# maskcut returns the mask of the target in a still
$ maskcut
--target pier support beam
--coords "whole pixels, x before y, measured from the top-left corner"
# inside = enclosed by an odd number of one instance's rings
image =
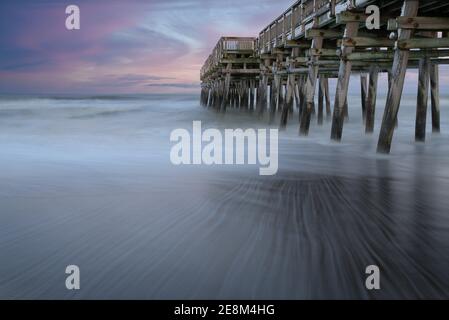
[[[286,87],[283,83],[283,79],[281,75],[279,94],[279,99],[277,105],[277,112],[281,114],[284,107],[285,102],[286,98]]]
[[[431,96],[432,118],[432,132],[436,133],[440,132],[440,115],[439,80],[439,64],[430,64],[430,74]]]
[[[314,100],[316,84],[319,68],[316,62],[320,59],[318,55],[312,55],[310,59],[308,70],[308,75],[306,80],[305,97],[306,101],[300,123],[300,135],[308,135],[309,132],[311,116],[314,108]],[[311,50],[318,50],[322,49],[323,43],[323,36],[313,37]]]
[[[295,84],[294,91],[294,97],[297,110],[301,109],[300,108],[300,102],[299,85],[301,77],[302,76],[299,76]]]
[[[329,84],[329,79],[330,78],[326,77],[324,79],[324,93],[326,105],[326,119],[329,120],[330,120],[331,116],[331,105],[330,101]]]
[[[230,100],[229,98],[230,92],[231,77],[231,73],[230,72],[232,68],[232,64],[229,63],[227,66],[227,72],[225,76],[224,86],[223,91],[223,95],[221,103],[221,111],[224,112],[225,112]]]
[[[271,83],[270,102],[269,122],[271,125],[274,121],[276,116],[276,110],[279,103],[280,97],[281,76],[274,69],[274,75],[273,79]]]
[[[209,95],[208,108],[212,107],[213,105],[214,94],[214,90],[213,83],[211,83],[210,86],[209,91]]]
[[[378,143],[377,151],[380,153],[389,153],[391,149],[391,144],[393,136],[402,93],[404,84],[404,80],[406,72],[410,51],[396,48],[394,58],[392,73],[392,82],[389,90]],[[401,17],[414,17],[417,15],[419,4],[419,0],[404,0]],[[404,29],[398,29],[398,40],[409,40],[412,34],[412,30]]]
[[[249,88],[248,81],[246,80],[244,81],[243,82],[243,98],[244,96],[243,104],[243,108],[244,110],[248,110],[249,106]]]
[[[361,98],[362,114],[362,118],[364,122],[366,118],[367,107],[366,109],[367,91],[367,77],[366,73],[362,73],[360,74],[361,90]]]
[[[419,78],[418,85],[417,108],[416,114],[415,137],[415,141],[420,142],[424,142],[426,137],[426,128],[427,112],[428,102],[429,80],[429,68],[430,60],[427,58],[421,58],[419,64]]]
[[[214,81],[214,98],[213,102],[214,102],[213,108],[216,110],[221,106],[217,105],[219,104],[219,81],[215,80],[217,81]]]
[[[253,79],[250,80],[249,93],[249,110],[252,111],[254,110],[255,94],[255,80]]]
[[[347,96],[348,88],[352,66],[352,62],[346,59],[347,55],[353,52],[354,48],[342,45],[341,49],[342,55],[340,62],[339,73],[336,92],[335,98],[333,118],[331,135],[331,139],[339,141],[341,140],[343,127],[344,117],[345,104],[347,103]],[[346,25],[344,37],[347,38],[351,38],[357,36],[359,26],[359,22],[348,22]]]
[[[366,104],[367,109],[366,110],[365,133],[369,134],[374,132],[375,114],[377,96],[378,78],[379,70],[378,66],[374,65],[370,67],[369,78],[368,95],[367,99]]]
[[[299,101],[300,99],[299,112],[299,124],[301,121],[301,119],[304,113],[304,112],[306,105],[306,95],[305,95],[307,76],[303,75],[302,75],[299,84],[298,82]]]
[[[317,121],[318,125],[322,125],[323,123],[324,103],[325,83],[325,79],[323,75],[320,75],[319,78],[318,98],[318,116]]]
[[[268,92],[268,77],[266,73],[262,73],[262,78],[260,82],[258,98],[259,99],[257,103],[259,116],[262,116],[265,111],[267,106]]]
[[[289,72],[287,80],[286,93],[286,97],[283,105],[281,117],[280,129],[285,129],[287,124],[288,116],[293,105],[293,100],[295,85],[295,75]]]

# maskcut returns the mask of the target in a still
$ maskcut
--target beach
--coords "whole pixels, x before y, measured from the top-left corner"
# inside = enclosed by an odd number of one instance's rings
[[[415,95],[404,95],[391,155],[376,155],[376,145],[386,96],[379,97],[374,135],[364,135],[359,96],[349,98],[349,120],[345,123],[342,143],[330,142],[330,120],[320,128],[313,117],[309,137],[299,137],[297,113],[289,119],[287,130],[279,133],[279,170],[275,176],[259,176],[259,166],[174,166],[170,161],[170,131],[179,128],[191,129],[193,121],[200,121],[208,128],[268,128],[267,122],[248,112],[230,109],[225,115],[200,107],[197,95],[174,95],[70,96],[2,96],[0,103],[0,299],[412,299],[449,298],[449,143],[449,118],[444,116],[444,106],[449,103],[449,96],[442,96],[442,134],[432,134],[429,130],[426,143],[414,143]],[[81,290],[71,292],[65,288],[65,267],[73,264],[79,266],[81,273]],[[368,291],[365,287],[365,267],[375,264],[381,269],[381,291]]]

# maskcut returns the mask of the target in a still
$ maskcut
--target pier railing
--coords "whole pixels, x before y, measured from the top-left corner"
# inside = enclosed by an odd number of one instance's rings
[[[256,50],[257,39],[252,37],[222,37],[214,48],[211,55],[207,59],[202,68],[200,74],[202,80],[207,74],[208,74],[214,71],[214,69],[219,68],[223,60],[227,58],[231,54],[255,54]]]
[[[258,52],[261,54],[269,53],[272,49],[288,45],[288,41],[298,39],[305,36],[305,31],[312,28],[316,18],[318,27],[331,22],[335,16],[335,12],[341,9],[349,3],[345,0],[304,0],[297,1],[281,15],[260,32],[258,40]]]

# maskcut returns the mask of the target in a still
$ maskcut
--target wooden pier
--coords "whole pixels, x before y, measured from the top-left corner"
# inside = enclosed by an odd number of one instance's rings
[[[280,129],[285,128],[292,117],[295,105],[299,112],[299,134],[308,135],[312,117],[316,114],[318,125],[323,124],[324,115],[332,120],[331,139],[341,141],[345,118],[349,116],[347,99],[350,76],[355,73],[360,75],[361,101],[361,110],[367,134],[372,133],[374,128],[378,79],[379,73],[388,73],[389,89],[378,144],[378,152],[389,153],[397,119],[407,68],[415,68],[419,70],[416,119],[416,141],[425,141],[428,101],[430,95],[433,132],[440,132],[439,65],[449,63],[449,1],[445,0],[302,0],[294,2],[292,6],[261,31],[257,38],[222,37],[201,69],[201,105],[223,112],[228,108],[237,108],[252,111],[261,116],[267,113],[271,124],[280,114]],[[380,10],[380,29],[370,29],[366,22],[372,12],[366,9],[375,4]],[[329,92],[328,78],[337,78],[337,86],[332,110]]]

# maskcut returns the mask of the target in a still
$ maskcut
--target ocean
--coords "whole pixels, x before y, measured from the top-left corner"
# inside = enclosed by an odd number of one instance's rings
[[[330,120],[320,127],[313,118],[309,137],[299,137],[297,113],[291,117],[286,131],[279,133],[279,172],[273,176],[259,176],[259,166],[174,166],[170,161],[170,131],[179,128],[191,129],[193,120],[201,121],[206,128],[267,128],[267,121],[248,112],[232,110],[222,114],[200,107],[198,95],[112,95],[104,96],[0,96],[0,299],[382,299],[449,298],[449,118],[445,112],[449,96],[442,96],[442,134],[432,134],[428,123],[427,143],[414,143],[415,95],[406,95],[403,99],[390,156],[375,154],[385,95],[378,98],[375,134],[365,136],[361,118],[360,96],[349,96],[349,120],[345,123],[342,143],[330,142]],[[379,265],[381,290],[368,291],[365,286],[365,268],[370,265]],[[78,265],[81,273],[81,290],[69,291],[65,286],[67,265]]]

